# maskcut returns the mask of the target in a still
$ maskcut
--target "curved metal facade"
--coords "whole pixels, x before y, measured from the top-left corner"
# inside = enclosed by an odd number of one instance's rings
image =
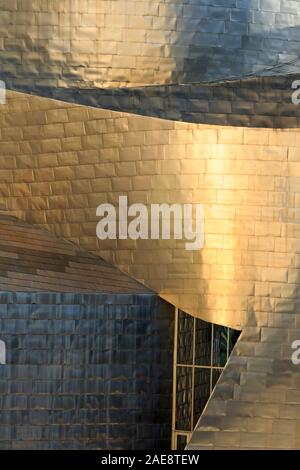
[[[299,374],[291,360],[291,341],[299,337],[300,221],[300,111],[291,101],[292,72],[299,72],[299,47],[300,1],[268,0],[114,1],[79,0],[49,1],[10,0],[1,2],[0,47],[0,77],[8,87],[7,104],[0,106],[0,208],[71,240],[88,250],[99,254],[185,312],[217,324],[245,329],[192,438],[190,448],[262,448],[299,447]],[[99,242],[96,237],[96,209],[102,202],[117,205],[119,195],[126,195],[130,204],[203,204],[205,245],[202,250],[187,251],[182,240],[128,240],[116,239]],[[227,77],[242,78],[249,74],[256,75],[255,79],[226,84]],[[220,81],[212,86],[193,82]]]
[[[1,391],[0,450],[98,450],[169,449],[171,437],[172,395],[173,309],[152,294],[138,296],[97,294],[61,293],[38,293],[26,292],[1,292],[0,300],[1,316],[1,337],[7,348],[7,363],[0,368]]]
[[[47,2],[43,0],[14,2],[2,2],[0,38],[2,46],[0,52],[1,73],[14,88],[32,89],[39,85],[50,87],[65,86],[95,86],[99,87],[124,86],[190,82],[221,79],[233,76],[239,77],[249,73],[266,73],[266,67],[271,67],[279,63],[288,62],[298,57],[299,48],[300,2],[296,0],[292,2],[284,0],[218,0],[144,1],[122,0],[68,0]]]
[[[299,159],[300,135],[298,130],[251,129],[179,123],[83,107],[9,91],[7,105],[1,108],[1,160],[5,166],[1,171],[2,207],[15,215],[45,227],[99,254],[157,292],[165,299],[187,312],[216,323],[237,327],[246,324],[250,313],[254,312],[256,316],[285,311],[294,312],[297,307],[299,271],[299,215],[298,211],[300,166]],[[98,241],[95,232],[97,223],[96,210],[99,204],[106,202],[117,204],[120,195],[128,195],[129,204],[142,203],[148,206],[153,203],[199,203],[205,205],[205,248],[199,251],[185,251],[184,240],[116,240]]]

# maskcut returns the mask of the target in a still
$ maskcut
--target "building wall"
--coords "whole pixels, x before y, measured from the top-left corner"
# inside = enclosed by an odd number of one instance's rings
[[[0,365],[0,449],[136,449],[169,449],[171,445],[173,349],[174,308],[154,295],[128,295],[20,293],[0,293],[1,329],[1,339],[6,345],[6,365]]]
[[[169,120],[194,123],[265,128],[298,128],[300,121],[300,109],[291,101],[300,96],[298,90],[292,89],[299,77],[297,72],[285,75],[283,67],[276,76],[256,77],[211,83],[168,85],[142,87],[93,89],[61,88],[52,89],[39,87],[36,91],[38,95],[78,104]]]
[[[299,363],[291,356],[296,353],[292,346],[293,342],[298,340],[300,336],[298,308],[293,315],[282,309],[282,313],[273,313],[252,323],[253,326],[245,327],[213,392],[195,428],[187,448],[189,450],[251,450],[255,449],[264,450],[286,450],[299,449],[300,443],[299,433],[300,425],[299,388],[300,378]],[[295,291],[294,302],[299,302],[299,293]]]
[[[67,0],[57,1],[37,0],[2,0],[1,5],[0,52],[1,78],[16,89],[31,90],[40,85],[53,87],[62,86],[123,86],[185,82],[221,79],[263,70],[278,63],[287,62],[298,57],[299,47],[300,2],[283,0],[185,0],[153,1],[113,0]]]
[[[175,400],[173,439],[172,438],[173,449],[183,450],[189,441],[197,423],[205,408],[225,365],[239,336],[240,332],[224,327],[206,322],[186,314],[178,309],[175,319],[175,331],[176,339],[174,380],[176,384],[174,388]]]
[[[294,312],[297,308],[296,298],[299,276],[299,153],[299,130],[254,129],[180,123],[83,107],[9,91],[7,104],[0,108],[1,140],[0,154],[1,208],[30,222],[47,228],[102,256],[161,295],[166,300],[185,311],[215,323],[236,327],[246,324],[251,313],[258,317],[274,312]],[[149,205],[153,203],[202,203],[205,208],[205,248],[199,251],[185,251],[185,240],[108,240],[100,242],[96,236],[96,208],[103,202],[118,203],[119,195],[128,195],[129,204],[137,202]]]

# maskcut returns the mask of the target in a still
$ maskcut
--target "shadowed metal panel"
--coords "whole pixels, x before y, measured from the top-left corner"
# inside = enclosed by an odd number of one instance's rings
[[[58,238],[49,232],[38,229],[15,218],[0,213],[0,289],[11,291],[21,291],[86,292],[129,293],[148,292],[143,286],[100,258],[83,251],[73,244]]]
[[[50,88],[38,87],[32,92],[35,94],[77,104],[112,110],[177,121],[218,125],[266,128],[299,128],[300,108],[292,103],[293,82],[298,80],[299,74],[290,74],[286,76],[282,74],[276,76],[258,77],[207,84],[202,83],[187,85],[172,85],[143,87],[94,89],[60,88]],[[278,73],[284,72],[278,69]]]
[[[5,342],[7,351],[6,365],[0,365],[0,396],[1,402],[0,425],[0,449],[111,449],[131,450],[136,449],[169,449],[171,441],[173,335],[173,307],[151,294],[131,295],[114,294],[32,293],[0,293],[1,337]]]

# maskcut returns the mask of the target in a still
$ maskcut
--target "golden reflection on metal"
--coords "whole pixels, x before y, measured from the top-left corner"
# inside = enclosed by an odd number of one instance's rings
[[[8,91],[8,104],[0,107],[2,140],[0,150],[2,166],[0,173],[1,194],[0,203],[2,208],[28,221],[45,227],[100,255],[160,294],[164,298],[182,310],[215,323],[236,327],[246,325],[250,316],[258,321],[273,312],[294,312],[296,308],[294,297],[298,287],[300,268],[299,193],[300,181],[300,130],[250,129],[180,123],[84,107]],[[130,204],[137,202],[146,204],[149,208],[151,203],[200,203],[205,205],[205,248],[199,251],[185,251],[184,240],[110,240],[99,242],[95,234],[97,221],[96,208],[103,202],[117,203],[120,194],[127,195]]]

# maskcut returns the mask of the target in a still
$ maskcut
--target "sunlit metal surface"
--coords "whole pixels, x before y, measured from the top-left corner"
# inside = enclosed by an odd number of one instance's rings
[[[16,1],[1,1],[1,23],[0,38],[2,46],[0,52],[1,75],[15,88],[31,90],[40,85],[44,87],[71,86],[82,87],[91,86],[102,87],[194,82],[244,76],[248,74],[268,74],[270,69],[278,64],[287,63],[287,72],[300,70],[294,62],[299,56],[299,33],[300,21],[298,0],[292,2],[272,0],[238,0],[210,2],[206,0],[187,1],[183,0],[156,1],[142,0],[64,0],[48,2],[40,1]]]
[[[242,336],[190,443],[190,448],[241,448],[299,447],[298,414],[299,368],[291,362],[291,342],[300,337],[298,316],[299,300],[299,161],[299,130],[249,129],[178,123],[77,106],[10,92],[6,106],[1,107],[1,160],[5,166],[1,171],[2,207],[12,213],[45,227],[103,256],[158,292],[172,303],[190,313],[216,323],[244,328]],[[200,202],[205,204],[205,248],[199,252],[188,252],[171,240],[151,241],[113,240],[98,244],[95,234],[97,204],[107,201],[116,203],[120,193],[128,195],[130,202]]]
[[[1,78],[8,89],[21,90],[7,92],[7,103],[0,106],[0,209],[72,241],[89,251],[100,255],[180,309],[209,322],[243,329],[242,335],[189,444],[189,448],[300,448],[299,371],[292,361],[292,342],[300,338],[299,308],[300,252],[300,148],[299,107],[291,103],[290,83],[276,74],[298,73],[299,51],[300,1],[242,0],[210,5],[208,1],[177,2],[66,0],[48,3],[10,0],[1,3],[0,54]],[[204,204],[204,249],[187,252],[184,240],[108,240],[100,242],[96,237],[96,208],[102,203],[117,204],[120,195],[128,196],[129,203],[144,203],[148,209],[154,203]],[[97,88],[128,87],[175,84],[174,88],[110,93],[102,110],[103,91],[97,95]],[[235,82],[233,93],[224,80],[249,76],[273,76],[271,81],[250,80],[244,88]],[[191,85],[206,80],[223,80],[217,85]],[[25,93],[43,94],[46,98],[39,98]],[[135,112],[156,117],[135,116]],[[257,92],[257,82],[264,87]]]
[[[299,449],[300,445],[300,398],[299,394],[300,372],[300,367],[292,362],[292,354],[296,351],[291,348],[292,341],[300,338],[300,323],[298,314],[272,312],[263,320],[259,321],[259,326],[250,326],[245,328],[214,391],[204,412],[198,423],[187,448],[190,450],[197,449]]]
[[[300,133],[298,129],[251,129],[180,123],[89,108],[13,92],[9,92],[7,104],[0,108],[2,141],[0,151],[3,166],[0,174],[2,208],[33,223],[49,228],[57,234],[70,239],[83,247],[100,255],[160,294],[166,300],[189,313],[216,323],[239,328],[247,323],[250,313],[256,318],[264,318],[273,313],[295,313],[297,309],[300,237],[299,232]],[[118,204],[120,194],[127,195],[129,203],[142,202],[148,207],[153,203],[202,203],[205,209],[205,247],[198,251],[186,251],[185,240],[114,240],[98,241],[96,235],[96,208],[103,202]]]

